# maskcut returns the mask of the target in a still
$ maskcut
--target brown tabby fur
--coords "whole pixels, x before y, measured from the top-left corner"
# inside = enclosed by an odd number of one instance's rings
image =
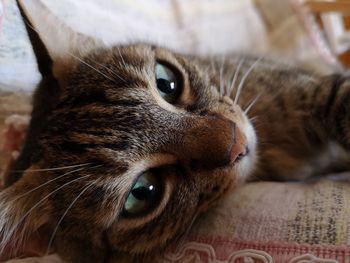
[[[195,218],[210,207],[249,175],[256,177],[281,180],[290,179],[304,179],[327,172],[337,158],[328,150],[332,140],[348,150],[350,146],[350,84],[348,78],[340,74],[320,76],[265,59],[261,60],[247,56],[237,56],[223,60],[212,60],[177,54],[165,49],[144,44],[136,44],[109,48],[98,48],[70,63],[52,65],[61,69],[45,75],[35,97],[32,123],[26,144],[13,170],[25,169],[24,173],[11,172],[7,177],[7,187],[1,194],[0,226],[3,251],[8,247],[25,247],[31,240],[50,236],[60,221],[52,247],[63,258],[69,262],[153,262],[169,244],[177,240],[191,225]],[[124,217],[121,213],[126,197],[136,177],[142,172],[155,167],[159,170],[165,186],[163,197],[157,208],[149,214],[135,218]],[[157,60],[177,68],[183,83],[183,92],[174,106],[164,101],[157,92],[154,69]],[[232,162],[232,150],[242,145],[249,147],[250,153],[237,162]],[[238,105],[233,102],[240,80],[243,84]],[[259,98],[246,115],[241,108],[245,109],[260,94]],[[70,169],[44,170],[49,168],[79,165]],[[236,72],[235,90],[229,88]],[[337,168],[348,169],[346,161],[344,167],[337,164]],[[252,128],[250,119],[257,117]]]

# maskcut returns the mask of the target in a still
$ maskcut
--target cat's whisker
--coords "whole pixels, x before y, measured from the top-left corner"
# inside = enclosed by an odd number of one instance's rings
[[[215,62],[214,64],[215,60],[214,62],[214,56],[211,56],[210,59],[210,63],[211,71],[215,71],[216,69]]]
[[[225,90],[224,84],[223,73],[225,61],[225,57],[223,57],[222,60],[221,66],[219,72],[219,79],[220,77],[219,81],[220,91],[220,96],[223,96],[224,94],[224,88]]]
[[[107,70],[107,71],[111,73],[111,75],[116,77],[123,81],[127,81],[125,79],[118,75],[113,72],[113,70],[102,64],[96,61],[94,61],[92,62],[102,67]]]
[[[99,70],[94,67],[90,64],[85,61],[72,53],[67,51],[62,51],[65,53],[76,59],[87,66],[94,70],[103,76],[112,81],[114,81],[114,80]],[[24,21],[28,27],[32,29],[32,30],[40,35],[40,34],[28,21],[24,20]],[[119,78],[124,81],[125,81],[124,79],[117,75],[113,74],[115,76]],[[108,68],[103,65],[99,65],[109,70]]]
[[[223,68],[220,68],[220,74],[219,72],[220,77],[220,81],[219,83],[220,87],[219,91],[221,97],[222,96],[224,95],[223,78]]]
[[[69,55],[78,60],[85,65],[96,71],[98,73],[110,80],[114,82],[114,80],[107,75],[102,72],[94,67],[88,63],[86,62],[82,59],[70,52],[66,51],[65,53],[69,54]]]
[[[10,239],[14,237],[14,235],[18,228],[24,221],[29,214],[36,208],[40,206],[45,200],[61,189],[75,182],[91,176],[92,175],[87,175],[72,180],[62,185],[54,190],[50,193],[45,196],[29,209],[17,222],[13,222],[14,225],[11,228],[7,230],[5,229],[3,234],[4,238],[3,239],[0,243],[0,254],[3,254],[4,250],[6,246],[10,241]],[[23,227],[22,231],[21,235],[20,233],[21,238],[19,238],[15,241],[18,245],[22,243],[25,235],[24,234],[26,227]]]
[[[249,68],[246,73],[245,73],[241,79],[241,80],[237,89],[236,96],[235,94],[234,104],[236,104],[237,105],[242,89],[245,82],[247,78],[252,71],[255,67],[262,59],[265,56],[260,56]]]
[[[50,251],[54,238],[58,230],[58,229],[64,218],[67,214],[69,211],[78,200],[89,188],[93,186],[93,184],[97,181],[93,181],[84,188],[76,197],[67,208],[59,220],[55,227],[49,240],[48,245],[46,251],[46,255],[48,255]]]
[[[254,117],[249,118],[249,121],[252,123],[256,122],[256,121],[258,118],[258,116],[254,116]]]
[[[227,96],[229,96],[230,97],[235,86],[235,84],[237,80],[240,69],[244,61],[244,59],[240,59],[240,60],[236,68],[231,84],[230,88],[228,89]]]
[[[249,104],[244,111],[245,115],[246,113],[247,115],[250,110],[255,104],[259,99],[261,97],[262,93],[259,93]]]
[[[229,78],[226,78],[225,87],[224,92],[224,96],[229,96],[228,93],[229,95],[229,91],[231,83],[231,82]]]
[[[12,170],[9,172],[15,172],[13,173],[22,172],[38,172],[51,171],[64,170],[74,168],[87,166],[93,164],[91,163],[83,163],[85,164],[80,164],[67,166],[57,167],[50,168],[36,169],[17,170]]]
[[[194,223],[197,219],[198,215],[198,212],[197,212],[192,219],[190,223],[184,232],[177,238],[176,239],[174,242],[176,242],[178,244],[177,247],[178,249],[184,242],[184,241],[188,235],[190,231],[191,230]]]
[[[120,57],[122,61],[123,66],[126,68],[127,68],[127,66],[123,57],[120,51],[120,49],[121,48],[117,47],[118,52]]]
[[[61,178],[73,173],[77,172],[90,168],[96,168],[101,166],[103,165],[96,165],[98,166],[88,167],[84,167],[71,171],[68,172],[58,176],[50,180],[49,180],[42,184],[20,195],[16,197],[13,201],[14,201],[27,195],[41,188],[46,185],[47,185],[52,182],[60,179]]]

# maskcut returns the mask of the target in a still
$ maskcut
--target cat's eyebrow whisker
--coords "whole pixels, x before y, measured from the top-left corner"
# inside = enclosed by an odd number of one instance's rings
[[[82,59],[72,53],[68,51],[62,51],[65,53],[78,60],[82,63],[91,68],[103,76],[112,81],[115,81],[107,75],[97,69]],[[26,21],[24,21],[33,31],[39,34],[38,30],[35,29],[31,24]],[[126,81],[120,77],[121,76],[115,75],[117,77],[124,81]],[[109,69],[103,65],[99,65],[101,66],[107,69]]]
[[[249,104],[244,111],[245,114],[248,114],[249,110],[254,106],[257,101],[258,101],[262,94],[262,92],[258,94]]]
[[[80,164],[67,166],[57,167],[49,168],[39,169],[35,169],[17,170],[12,170],[9,172],[38,172],[49,171],[53,171],[69,169],[74,168],[87,166],[92,164],[94,163],[83,163],[85,164]]]
[[[75,182],[91,176],[92,175],[87,175],[72,180],[62,185],[51,192],[45,196],[34,205],[16,222],[14,222],[14,224],[11,228],[7,230],[3,230],[4,234],[3,233],[4,238],[3,239],[0,243],[0,254],[3,254],[5,248],[8,243],[9,243],[10,239],[14,237],[14,234],[16,230],[23,222],[30,213],[36,208],[40,205],[48,198],[61,189]],[[25,227],[23,227],[22,232],[20,235],[23,238],[18,238],[17,242],[17,245],[22,243],[23,242],[24,236]]]
[[[96,61],[94,61],[92,62],[102,67],[107,70],[107,71],[111,73],[111,75],[116,77],[123,81],[127,81],[125,79],[118,75],[113,72],[113,70],[102,64]]]
[[[237,80],[240,69],[244,61],[244,59],[240,59],[240,60],[236,68],[231,84],[230,88],[228,89],[227,96],[231,97],[230,96],[235,86],[236,80]]]
[[[48,245],[46,251],[46,255],[48,255],[53,242],[55,236],[58,230],[58,229],[64,218],[67,214],[69,211],[78,200],[87,190],[93,186],[96,181],[93,181],[84,188],[76,197],[67,208],[63,214],[62,215],[55,227],[49,240]]]
[[[246,73],[245,73],[241,79],[241,80],[237,89],[236,96],[235,94],[234,104],[238,104],[237,103],[241,93],[241,91],[246,79],[255,67],[262,59],[265,56],[260,56],[249,68]]]
[[[66,51],[64,52],[68,54],[69,54],[69,55],[78,60],[82,63],[94,70],[98,73],[110,80],[114,82],[114,80],[107,75],[102,72],[94,67],[88,63],[86,62],[82,59],[70,52]]]

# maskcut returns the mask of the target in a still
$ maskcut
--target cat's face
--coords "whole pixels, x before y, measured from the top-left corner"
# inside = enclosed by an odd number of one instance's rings
[[[13,193],[22,194],[45,183],[32,194],[46,200],[39,206],[42,222],[39,227],[45,227],[48,236],[54,235],[53,247],[63,256],[82,263],[88,255],[93,263],[106,257],[106,253],[124,253],[134,255],[152,253],[161,249],[186,231],[198,214],[206,210],[247,175],[255,159],[255,135],[252,127],[242,110],[227,97],[219,94],[219,70],[210,69],[205,61],[175,54],[167,50],[146,45],[134,45],[124,47],[99,50],[84,58],[59,80],[60,92],[56,105],[48,117],[46,127],[39,138],[39,159],[12,187],[18,187]],[[76,166],[62,170],[35,172],[35,169],[72,166]],[[28,199],[32,206],[39,200]]]

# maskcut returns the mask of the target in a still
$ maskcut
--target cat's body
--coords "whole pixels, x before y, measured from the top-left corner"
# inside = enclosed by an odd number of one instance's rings
[[[222,59],[204,59],[176,54],[165,49],[143,44],[93,49],[82,56],[72,55],[65,59],[53,60],[53,69],[43,73],[44,78],[36,96],[31,127],[25,148],[7,179],[7,187],[1,194],[1,245],[26,247],[29,243],[22,237],[43,241],[44,250],[50,246],[69,262],[103,262],[142,261],[151,262],[169,245],[185,233],[198,215],[209,208],[249,176],[281,180],[290,179],[304,179],[327,172],[333,161],[328,145],[335,142],[348,150],[350,146],[350,81],[343,75],[319,76],[265,59],[260,59],[244,56]],[[347,154],[344,161],[338,168],[347,169]],[[25,170],[22,174],[15,170]]]

